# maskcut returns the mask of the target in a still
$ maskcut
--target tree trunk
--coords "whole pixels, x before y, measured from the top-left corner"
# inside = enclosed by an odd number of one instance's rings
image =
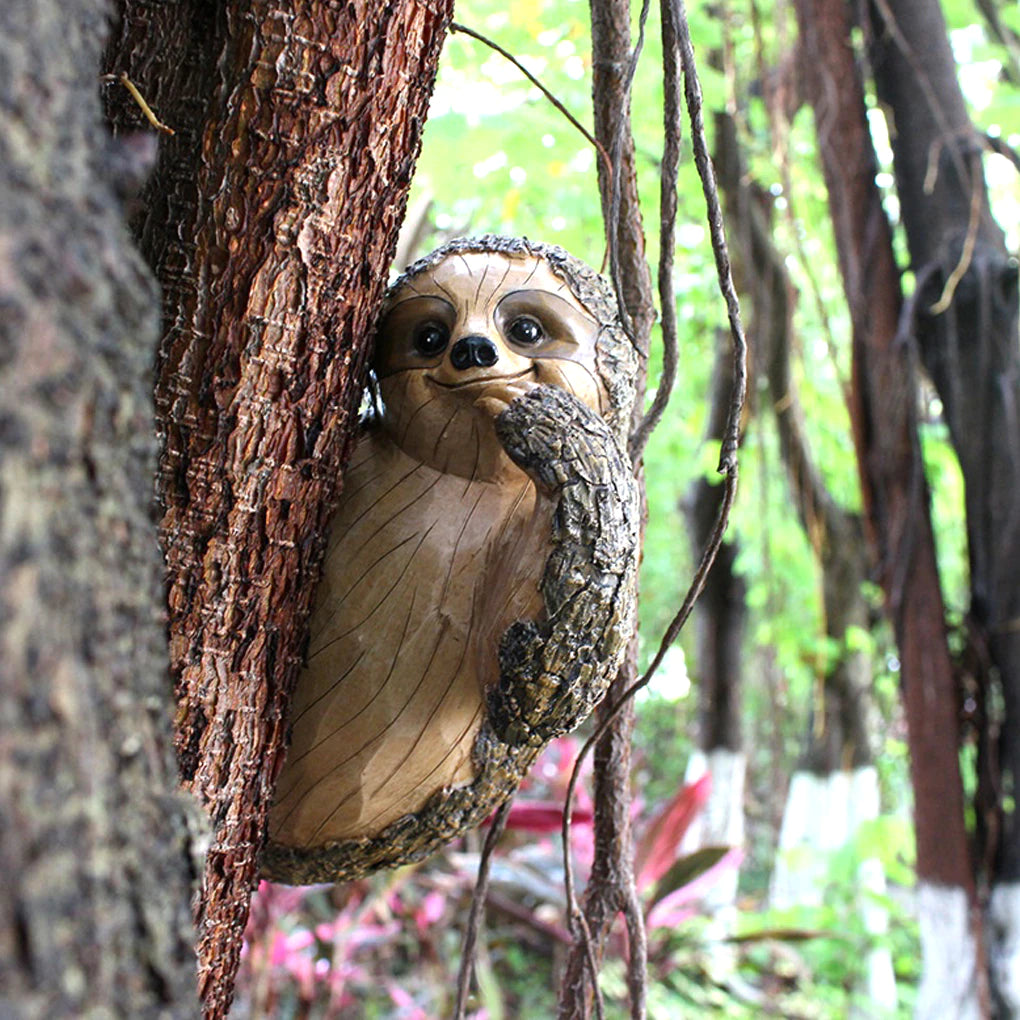
[[[741,689],[744,639],[747,617],[746,582],[734,569],[739,551],[737,539],[723,541],[708,575],[695,611],[697,626],[698,730],[697,741],[699,749],[707,754],[718,748],[736,754],[742,751],[741,721]],[[693,485],[684,506],[693,556],[697,561],[705,547],[722,503],[723,485],[701,476]],[[706,441],[722,441],[728,412],[733,371],[733,357],[728,334],[719,333],[711,386],[711,403],[706,430]]]
[[[819,665],[818,690],[812,705],[804,749],[790,781],[770,886],[770,902],[777,909],[822,902],[830,855],[847,846],[861,824],[879,815],[879,790],[871,743],[871,675],[869,655],[849,641],[852,629],[868,630],[871,616],[862,588],[870,566],[860,518],[836,504],[814,462],[799,393],[791,371],[796,293],[783,257],[772,243],[771,198],[754,183],[742,161],[733,116],[720,114],[716,117],[719,179],[727,199],[727,214],[739,281],[754,310],[748,334],[775,413],[781,455],[793,503],[821,574],[821,609],[830,654]],[[875,1007],[896,1009],[896,989],[891,954],[883,947],[871,954],[867,962],[867,991]],[[876,859],[861,864],[873,884],[885,889],[883,865]],[[862,911],[864,923],[883,930],[888,917],[876,908]],[[807,860],[795,850],[811,850]]]
[[[971,587],[971,624],[986,663],[981,684],[987,703],[976,718],[990,731],[979,735],[979,743],[991,749],[991,783],[981,783],[976,807],[978,881],[991,887],[991,898],[1015,903],[1020,894],[1020,815],[1006,793],[1020,782],[1020,516],[1016,496],[1020,486],[1020,346],[1018,342],[1017,263],[1006,250],[1003,235],[990,213],[981,162],[984,143],[969,120],[940,6],[933,0],[893,0],[870,11],[870,50],[878,94],[889,117],[898,193],[917,285],[911,324],[925,366],[938,391],[965,480]],[[991,925],[990,963],[994,991],[1005,1016],[1020,1015],[1020,915],[992,907],[1007,923]]]
[[[103,129],[97,79],[109,12],[100,0],[0,5],[0,578],[0,805],[0,1014],[6,1017],[192,1017],[196,1011],[190,903],[193,808],[177,790],[156,529],[149,511],[156,450],[152,434],[151,358],[158,333],[155,286],[124,229],[120,191],[146,143],[122,148]]]
[[[904,348],[897,343],[901,298],[889,227],[875,183],[876,161],[867,127],[862,86],[856,66],[845,5],[839,0],[796,0],[808,94],[814,107],[822,165],[853,328],[854,380],[852,412],[869,535],[876,549],[880,580],[898,644],[908,729],[914,799],[924,972],[917,1013],[926,1017],[962,1017],[979,1015],[979,932],[973,923],[974,886],[969,862],[958,755],[957,691],[947,645],[925,481],[913,417],[916,386]]]
[[[606,152],[612,154],[618,139],[620,147],[619,213],[616,225],[622,302],[632,322],[633,339],[646,355],[655,312],[651,275],[646,260],[644,231],[636,177],[634,141],[630,126],[630,111],[626,79],[631,53],[629,0],[589,0],[592,27],[593,105],[595,136]],[[603,217],[606,223],[610,223],[612,181],[600,159],[597,165]],[[641,377],[634,413],[638,421],[643,414],[647,371]]]
[[[138,229],[164,289],[166,320],[155,393],[164,447],[157,486],[163,507],[162,536],[168,565],[172,663],[178,694],[177,746],[183,779],[201,797],[215,828],[198,912],[200,983],[208,1017],[226,1014],[275,778],[284,758],[286,706],[302,658],[307,616],[321,565],[327,526],[356,419],[373,322],[395,245],[452,2],[339,3],[329,0],[230,2],[212,12],[204,0],[125,0],[119,40],[108,55],[111,71],[126,70],[178,136],[167,148],[147,195]]]

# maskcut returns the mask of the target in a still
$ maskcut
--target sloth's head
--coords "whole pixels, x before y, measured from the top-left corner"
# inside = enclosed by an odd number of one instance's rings
[[[512,468],[492,429],[492,419],[515,398],[534,386],[547,383],[568,390],[624,433],[633,399],[634,355],[620,325],[611,288],[599,275],[561,249],[524,240],[487,236],[454,240],[413,265],[388,291],[380,321],[373,364],[383,404],[382,425],[406,453],[443,471],[469,477],[492,477]]]

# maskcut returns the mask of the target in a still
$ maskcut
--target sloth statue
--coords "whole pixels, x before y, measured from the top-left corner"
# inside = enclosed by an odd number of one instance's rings
[[[261,867],[265,878],[297,884],[353,879],[375,869],[419,860],[482,820],[512,793],[547,741],[576,727],[600,700],[620,664],[634,625],[639,519],[638,495],[624,446],[634,395],[635,353],[619,321],[615,297],[605,279],[558,247],[518,239],[487,236],[453,241],[416,263],[390,287],[382,310],[373,363],[378,409],[367,420],[348,469],[329,537],[324,573],[312,617],[307,667],[299,678],[291,708],[291,745],[277,785]]]

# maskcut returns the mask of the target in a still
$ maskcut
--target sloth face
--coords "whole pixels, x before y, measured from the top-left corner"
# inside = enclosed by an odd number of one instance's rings
[[[465,252],[452,255],[407,280],[390,296],[378,333],[374,365],[383,401],[382,427],[407,454],[444,472],[486,479],[516,469],[502,451],[491,422],[512,400],[537,384],[561,386],[597,412],[606,413],[607,397],[596,368],[596,341],[599,324],[541,258],[490,252]]]

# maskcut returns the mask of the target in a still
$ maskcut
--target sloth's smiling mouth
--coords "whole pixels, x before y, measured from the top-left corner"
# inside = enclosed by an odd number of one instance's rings
[[[534,366],[517,373],[502,375],[478,377],[460,382],[452,383],[444,382],[430,375],[426,376],[430,382],[447,389],[455,389],[484,386],[515,381],[533,375],[537,375],[537,368]]]

